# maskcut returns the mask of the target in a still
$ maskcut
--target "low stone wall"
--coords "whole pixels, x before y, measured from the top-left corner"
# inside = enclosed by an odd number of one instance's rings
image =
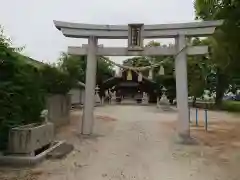
[[[48,120],[48,121],[52,122],[55,126],[56,127],[58,127],[69,123],[70,114],[71,104],[71,100],[70,95],[50,95],[47,99]]]
[[[84,99],[85,91],[84,89],[80,89],[74,88],[76,89],[71,89],[69,92],[69,93],[71,97],[71,102],[72,106],[77,105],[83,105],[84,103]]]

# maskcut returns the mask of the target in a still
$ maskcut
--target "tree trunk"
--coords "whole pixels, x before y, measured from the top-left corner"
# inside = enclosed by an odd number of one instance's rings
[[[227,80],[227,76],[218,70],[217,73],[217,78],[216,91],[216,95],[215,104],[217,107],[221,107],[222,101],[223,96],[228,84]]]

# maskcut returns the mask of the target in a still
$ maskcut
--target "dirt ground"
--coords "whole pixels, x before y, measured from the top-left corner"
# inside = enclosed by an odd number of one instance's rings
[[[201,180],[205,179],[210,180],[240,180],[240,135],[239,131],[240,125],[240,116],[221,112],[208,112],[209,121],[208,132],[204,130],[204,111],[199,111],[199,128],[194,125],[195,110],[191,109],[191,135],[199,144],[189,146],[176,143],[176,126],[177,112],[175,108],[167,106],[162,106],[159,108],[148,106],[107,106],[95,108],[95,119],[94,134],[90,137],[84,137],[79,135],[81,111],[73,111],[71,114],[71,124],[58,130],[57,139],[65,140],[74,145],[74,151],[66,157],[60,160],[46,160],[35,168],[27,169],[18,169],[0,168],[0,180],[106,180]]]

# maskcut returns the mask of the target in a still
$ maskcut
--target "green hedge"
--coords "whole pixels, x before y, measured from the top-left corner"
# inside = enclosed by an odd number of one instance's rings
[[[10,128],[17,126],[41,121],[40,116],[41,111],[44,107],[44,92],[41,87],[40,81],[40,76],[38,70],[34,67],[23,62],[16,57],[10,56],[3,59],[0,68],[1,75],[0,76],[0,143],[0,147],[1,149],[5,148],[8,138],[8,132]]]
[[[69,91],[69,90],[76,81],[76,80],[70,78],[70,75],[56,67],[51,66],[36,62],[28,57],[24,56],[19,53],[23,48],[12,48],[10,39],[6,38],[0,25],[0,149],[5,149],[7,144],[8,138],[8,133],[10,128],[14,127],[27,124],[41,122],[42,120],[40,116],[41,112],[45,107],[45,99],[48,93],[60,93],[64,94]]]
[[[22,56],[14,52],[7,52],[3,54],[3,50],[0,54],[0,61],[1,59],[0,68],[0,135],[0,149],[6,149],[8,139],[8,135],[9,129],[17,126],[24,125],[32,123],[37,123],[43,121],[40,117],[41,112],[45,107],[45,99],[48,93],[60,93],[65,94],[71,88],[72,82],[68,74],[62,71],[55,67],[48,65],[44,65],[40,67],[36,67],[26,62],[22,57]]]

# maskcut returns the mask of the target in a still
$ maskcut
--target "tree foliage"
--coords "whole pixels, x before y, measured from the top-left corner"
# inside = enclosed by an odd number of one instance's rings
[[[205,89],[210,89],[208,90],[214,91],[215,89],[214,79],[212,75],[215,69],[215,65],[211,60],[210,62],[208,54],[203,56],[189,56],[187,65],[188,71],[188,82],[189,96],[193,96],[194,98],[202,96]],[[172,100],[176,97],[176,86],[174,68],[175,67],[174,62],[174,56],[149,56],[147,57],[136,57],[128,59],[124,61],[124,65],[132,66],[137,67],[147,66],[161,62],[164,68],[165,72],[164,76],[159,74],[159,67],[154,68],[154,81],[160,86],[158,87],[164,86],[167,90],[166,94],[169,99]],[[200,45],[210,45],[209,39],[189,38],[188,41],[189,45],[195,46]],[[145,46],[149,47],[156,46],[161,46],[161,44],[152,40],[150,43]],[[148,75],[148,70],[142,73],[147,77]],[[166,47],[168,45],[162,45]]]
[[[53,66],[51,65],[44,65],[40,68],[39,72],[41,76],[41,82],[42,88],[47,94],[65,94],[69,92],[69,91],[76,83],[75,79],[73,79],[69,73]]]
[[[204,90],[208,88],[207,77],[211,70],[209,69],[210,65],[208,59],[206,55],[201,55],[197,56],[188,56],[188,64],[187,62],[188,70],[187,68],[188,74],[188,90],[189,96],[193,97],[194,101],[193,100],[193,104],[194,106],[197,97],[201,97],[203,95],[204,91]],[[193,39],[189,39],[189,45],[194,46],[208,45],[208,43],[206,40],[202,40],[198,38],[191,38]]]
[[[85,83],[86,76],[87,58],[86,56],[81,56],[67,55],[66,53],[62,53],[59,59],[59,63],[58,64],[59,68],[63,70],[64,72],[68,73],[71,79],[71,82],[76,84],[77,81],[80,81]],[[113,68],[113,65],[109,63],[110,62],[106,60],[109,58],[105,57],[97,57],[97,66],[96,85],[97,83],[100,87],[104,81],[109,78],[113,76],[115,72]]]
[[[63,70],[63,71],[68,73],[72,79],[72,81],[76,80],[77,81],[85,82],[85,78],[86,62],[86,58],[83,56],[79,56],[69,55],[66,53],[62,52],[60,56],[58,64],[59,68]]]
[[[216,103],[221,105],[221,100],[223,95],[225,91],[228,87],[234,77],[240,77],[239,73],[240,67],[240,62],[239,64],[240,56],[239,52],[240,50],[240,0],[195,0],[195,4],[196,16],[197,19],[208,20],[218,20],[220,19],[225,20],[223,26],[217,30],[213,38],[209,38],[210,45],[212,50],[209,60],[216,65],[216,80],[217,78],[216,87],[216,94],[217,92]]]
[[[41,112],[45,107],[45,99],[48,93],[67,93],[72,86],[73,82],[68,73],[56,67],[49,65],[44,65],[40,63],[32,63],[32,60],[29,58],[20,54],[21,48],[13,48],[10,39],[5,37],[1,28],[0,35],[0,104],[0,149],[6,148],[8,137],[8,132],[10,128],[18,126],[42,121],[40,116]]]
[[[36,82],[39,82],[41,77],[38,71],[38,69],[30,65],[22,60],[22,56],[18,53],[21,48],[12,48],[10,39],[6,38],[3,33],[3,30],[1,30],[0,37],[0,99],[0,108],[1,106],[0,115],[0,149],[5,147],[7,141],[9,128],[24,124],[26,124],[40,121],[40,113],[44,106],[44,94],[41,90],[41,84]]]
[[[162,94],[161,89],[164,86],[167,90],[166,94],[169,100],[172,100],[176,98],[176,86],[174,74],[174,59],[173,57],[163,56],[145,56],[141,57],[135,57],[127,59],[122,63],[127,66],[138,67],[142,67],[157,64],[159,64],[161,61],[164,68],[164,75],[160,75],[159,73],[160,69],[160,66],[153,68],[153,79],[157,84],[158,89],[157,89],[159,97]],[[154,41],[150,41],[146,46],[147,47],[153,47],[160,46],[162,45],[158,42]],[[144,70],[146,71],[142,71],[143,76],[148,77],[149,71],[150,70]],[[163,45],[164,47],[167,45]]]
[[[108,57],[98,57],[97,68],[97,77],[96,81],[99,86],[101,87],[103,82],[108,79],[114,76],[115,74],[115,69],[114,71],[113,66],[108,60],[107,62]]]

